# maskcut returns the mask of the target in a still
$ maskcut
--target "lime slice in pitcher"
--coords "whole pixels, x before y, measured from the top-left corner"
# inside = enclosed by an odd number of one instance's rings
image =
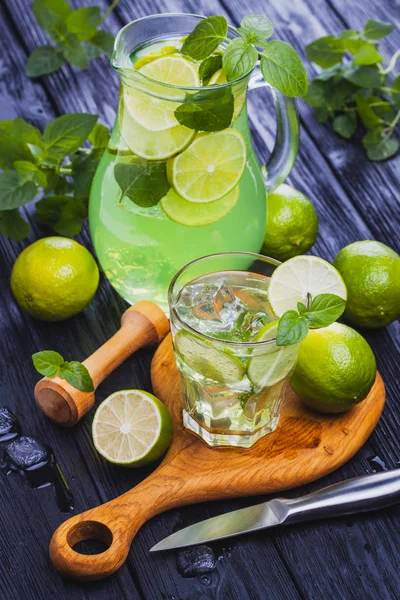
[[[252,358],[248,361],[247,374],[250,381],[259,388],[270,387],[283,379],[288,375],[295,365],[299,349],[299,344],[289,346],[279,347],[272,341],[270,345],[266,345],[264,349],[260,349],[260,354]],[[278,326],[278,322],[273,322],[268,324],[262,329],[261,329],[252,341],[256,342],[272,340],[277,337]]]
[[[239,115],[245,103],[246,97],[246,86],[244,86],[234,93],[234,109],[233,113],[232,120],[234,122]],[[208,83],[209,86],[214,85],[221,85],[227,83],[227,80],[223,69],[219,69],[210,79]]]
[[[233,129],[226,129],[220,132],[200,134],[189,147],[169,163],[168,172],[171,183],[180,196],[191,202],[210,202],[222,198],[236,186],[242,176],[246,163],[246,146],[243,136],[237,131]]]
[[[130,113],[124,108],[120,125],[121,135],[124,141],[129,147],[131,151],[139,156],[148,160],[164,160],[174,156],[188,146],[196,134],[195,131],[179,124],[166,130],[156,132],[146,129],[133,119]]]
[[[145,128],[151,131],[161,131],[175,126],[179,123],[175,117],[174,112],[178,105],[174,98],[181,98],[184,93],[180,90],[172,88],[165,88],[165,94],[169,99],[163,99],[151,94],[152,86],[150,80],[146,86],[149,93],[125,86],[124,101],[127,108],[134,119]],[[143,66],[139,72],[156,81],[174,86],[196,87],[201,85],[196,67],[181,56],[172,55],[157,59]],[[154,93],[159,95],[163,90],[154,82]]]
[[[239,196],[239,186],[236,186],[234,189],[220,199],[207,203],[198,203],[190,202],[181,197],[171,188],[164,198],[161,201],[161,206],[166,215],[172,220],[180,224],[188,226],[198,226],[210,224],[218,221],[228,214],[237,203]]]
[[[239,358],[225,352],[219,350],[212,345],[205,342],[184,331],[180,331],[175,337],[174,344],[176,350],[185,364],[194,371],[203,377],[207,378],[222,384],[226,384],[238,382],[243,378],[245,370],[243,365]]]

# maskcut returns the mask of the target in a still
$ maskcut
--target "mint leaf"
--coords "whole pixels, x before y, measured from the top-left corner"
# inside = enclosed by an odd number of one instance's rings
[[[21,217],[17,209],[12,210],[8,210],[3,212],[0,211],[0,232],[6,236],[10,239],[14,241],[20,241],[26,238],[29,233],[31,229],[30,225]]]
[[[89,64],[89,58],[84,46],[82,46],[79,42],[75,41],[70,47],[64,49],[63,54],[65,58],[69,63],[78,67],[84,70],[88,68]]]
[[[101,49],[105,53],[109,55],[112,53],[114,44],[114,36],[107,31],[99,30],[95,34],[90,40],[90,44]]]
[[[64,65],[64,59],[61,53],[57,51],[54,47],[47,45],[36,47],[29,57],[26,64],[25,70],[27,77],[37,77],[55,72]]]
[[[199,67],[199,75],[203,82],[208,81],[214,73],[222,68],[222,54],[217,55],[208,57],[202,61]]]
[[[63,357],[58,352],[49,350],[45,350],[33,354],[32,359],[35,369],[42,375],[47,377],[52,378],[57,376],[60,368],[64,361]]]
[[[308,57],[311,61],[324,68],[331,67],[337,63],[341,62],[344,51],[342,42],[333,36],[326,36],[316,40],[305,47],[306,53]]]
[[[396,106],[400,108],[400,76],[399,74],[396,78],[390,91],[391,96],[393,101]]]
[[[88,137],[89,142],[92,144],[93,148],[101,148],[103,149],[107,147],[109,142],[110,137],[110,133],[108,128],[104,124],[96,123],[94,127],[90,133]]]
[[[62,217],[62,208],[72,199],[70,196],[59,194],[60,195],[46,196],[36,203],[33,217],[36,222],[53,227]]]
[[[233,81],[243,76],[251,71],[254,67],[258,58],[258,53],[252,44],[248,43],[242,38],[235,38],[229,42],[229,43],[223,54],[223,68],[228,81]]]
[[[247,34],[250,32],[254,35],[254,39],[253,44],[257,45],[264,43],[266,39],[270,38],[273,34],[274,30],[274,25],[263,15],[258,14],[246,16],[241,22],[241,26],[238,30],[240,34],[241,27],[245,29]]]
[[[361,120],[367,129],[373,129],[381,126],[381,119],[377,116],[372,107],[369,106],[369,99],[363,96],[362,93],[356,93],[356,102],[357,110]]]
[[[353,136],[357,128],[357,118],[355,112],[348,112],[343,115],[336,116],[333,121],[333,127],[334,131],[344,138],[349,139]]]
[[[276,345],[283,346],[294,344],[303,340],[307,335],[309,328],[308,324],[305,318],[300,316],[295,310],[289,310],[283,314],[280,318],[278,326],[278,331],[276,339]]]
[[[79,41],[89,41],[94,35],[98,27],[102,22],[102,18],[99,6],[90,6],[88,7],[79,8],[69,14],[65,21],[68,31],[76,36]]]
[[[382,161],[387,159],[396,154],[399,149],[399,142],[393,138],[383,137],[379,132],[373,131],[369,131],[364,137],[362,141],[363,145],[366,149],[368,158],[372,161]]]
[[[346,29],[348,30],[343,30],[342,32],[335,36],[337,40],[338,39],[344,39],[348,38],[355,39],[359,39],[360,37],[359,31],[358,33],[357,31],[350,29]]]
[[[301,317],[307,310],[307,307],[302,302],[298,302],[297,305],[298,312]]]
[[[357,65],[372,65],[381,62],[383,59],[382,55],[379,53],[375,45],[371,43],[367,42],[362,44],[359,49],[354,56],[353,62]]]
[[[385,37],[391,33],[394,29],[394,25],[390,23],[369,19],[364,27],[363,34],[366,39],[375,40]]]
[[[60,376],[67,381],[74,387],[79,390],[85,392],[89,392],[94,391],[94,385],[91,377],[86,367],[81,363],[77,361],[71,361],[69,362],[63,362],[60,368]]]
[[[308,83],[307,73],[300,58],[294,49],[286,43],[281,41],[273,41],[268,43],[262,55],[261,62],[261,70],[264,78],[269,84],[288,97],[294,97],[303,96],[307,93]]]
[[[314,79],[309,85],[307,94],[303,98],[305,102],[307,102],[311,107],[318,108],[326,106],[326,100],[324,90],[324,82]]]
[[[11,120],[0,121],[0,168],[5,169],[13,169],[13,165],[15,161],[24,160],[28,161],[32,160],[33,156],[29,145],[31,144],[39,148],[43,146],[40,132],[37,128],[30,125],[20,118]]]
[[[343,314],[347,302],[342,298],[336,295],[324,293],[316,296],[313,300],[310,308],[305,317],[311,328],[322,328],[328,326],[334,322]]]
[[[91,184],[96,170],[104,151],[104,147],[99,148],[95,148],[88,154],[75,155],[71,160],[73,181],[73,189],[74,195],[78,198],[88,198],[90,193]],[[105,139],[100,143],[104,143]]]
[[[43,139],[47,149],[47,153],[58,160],[64,159],[64,157],[77,151],[80,146],[84,143],[92,130],[97,120],[97,115],[91,115],[83,113],[71,113],[60,117],[51,122],[45,129],[43,135]]]
[[[224,16],[212,16],[201,20],[184,42],[181,49],[181,53],[199,61],[205,59],[217,49],[219,45],[226,37],[228,29],[228,25]]]
[[[329,118],[329,112],[327,108],[323,107],[319,108],[315,108],[313,113],[315,120],[319,123],[325,123]]]
[[[36,19],[39,24],[47,33],[50,38],[56,43],[62,40],[67,32],[65,21],[68,16],[73,10],[65,0],[34,0],[33,2],[32,9]]]
[[[232,92],[228,87],[211,94],[211,90],[207,92],[207,100],[204,100],[204,94],[200,93],[192,96],[193,101],[182,104],[175,110],[174,114],[179,123],[189,128],[199,131],[205,131],[209,132],[222,130],[226,128],[231,124],[234,108],[234,100]],[[196,101],[197,96],[201,98]]]
[[[46,187],[47,183],[47,179],[45,174],[41,171],[38,165],[29,161],[14,161],[14,167],[20,176],[24,181],[29,180],[33,181],[37,186],[42,187]]]
[[[376,88],[380,87],[381,77],[378,70],[376,66],[363,66],[351,65],[343,71],[344,78],[360,87],[367,88]]]
[[[26,181],[22,180],[19,174],[14,171],[0,173],[0,210],[11,210],[22,206],[34,199],[38,191],[36,185],[31,181]]]
[[[127,196],[132,201],[139,206],[144,207],[148,207],[155,206],[166,194],[170,187],[167,177],[165,163],[152,163],[138,158],[134,158],[129,161],[116,163],[114,167],[114,176],[121,190],[121,197]]]

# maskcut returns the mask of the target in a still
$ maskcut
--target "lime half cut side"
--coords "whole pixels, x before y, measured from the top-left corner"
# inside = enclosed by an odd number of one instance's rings
[[[170,219],[179,224],[187,226],[198,226],[207,225],[218,221],[228,214],[237,203],[239,196],[239,185],[220,199],[207,203],[198,203],[190,202],[178,195],[172,187],[161,201],[161,206],[164,212]]]
[[[256,342],[271,340],[270,347],[266,346],[265,351],[261,354],[250,359],[247,366],[247,374],[249,379],[256,387],[261,388],[270,387],[287,377],[294,367],[297,360],[299,349],[299,344],[281,347],[272,342],[276,337],[278,330],[278,322],[269,323],[257,333],[253,341]]]
[[[157,459],[164,453],[170,444],[172,433],[172,422],[168,410],[161,401],[151,394],[142,390],[129,389],[115,392],[100,404],[95,414],[92,427],[92,435],[95,448],[109,462],[128,467],[138,467]]]
[[[240,359],[226,352],[219,350],[209,343],[202,341],[191,334],[184,331],[179,331],[175,337],[174,343],[175,349],[184,363],[194,371],[205,378],[224,384],[235,383],[242,380],[245,372],[245,369]]]
[[[345,284],[339,272],[328,262],[318,257],[302,255],[290,259],[279,266],[273,273],[271,277],[268,291],[269,301],[273,311],[279,317],[288,310],[297,310],[297,303],[301,302],[307,306],[307,293],[311,294],[312,298],[323,293],[335,294],[346,300],[347,292]]]
[[[136,121],[127,110],[124,110],[120,125],[121,135],[124,141],[133,153],[147,160],[165,160],[174,156],[188,146],[195,136],[196,132],[182,125],[178,124],[166,130],[156,132],[146,129]]]
[[[246,146],[243,136],[237,131],[233,129],[226,129],[219,132],[209,133],[203,133],[197,136],[190,146],[169,163],[168,170],[170,182],[180,196],[191,202],[210,202],[222,198],[238,184],[246,165]]]

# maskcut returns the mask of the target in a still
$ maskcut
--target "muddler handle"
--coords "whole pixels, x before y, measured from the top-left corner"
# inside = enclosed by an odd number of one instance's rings
[[[83,362],[91,375],[95,390],[105,378],[131,354],[142,347],[156,345],[165,337],[169,330],[169,322],[163,310],[153,303],[148,301],[139,301],[123,313],[121,320],[121,328],[104,344]],[[36,384],[34,392],[37,403],[46,416],[60,425],[68,427],[74,425],[92,408],[95,398],[94,392],[83,392],[75,388],[65,380],[59,377],[51,379],[45,377]]]

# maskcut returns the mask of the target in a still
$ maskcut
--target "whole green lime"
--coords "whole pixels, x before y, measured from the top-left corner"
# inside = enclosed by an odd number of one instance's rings
[[[14,296],[20,307],[33,317],[47,321],[59,321],[70,317],[82,311],[92,299],[97,289],[99,281],[99,272],[96,262],[88,250],[74,240],[62,237],[49,237],[38,240],[26,248],[18,257],[13,267],[11,277],[11,288]]]
[[[291,379],[291,384],[294,390],[305,404],[323,413],[341,413],[349,409],[366,398],[374,383],[376,375],[376,362],[373,352],[366,340],[355,330],[343,324],[334,323],[328,327],[310,331],[301,344],[298,361]]]
[[[359,327],[372,328],[377,328],[385,326],[400,316],[400,256],[390,248],[379,242],[367,240],[353,243],[342,249],[335,258],[333,264],[341,274],[345,282],[348,292],[347,303],[344,316],[351,323]]]
[[[312,247],[315,242],[318,232],[318,218],[312,202],[301,192],[286,184],[282,184],[271,194],[267,195],[267,219],[265,235],[262,250],[263,254],[283,261],[306,252]]]

